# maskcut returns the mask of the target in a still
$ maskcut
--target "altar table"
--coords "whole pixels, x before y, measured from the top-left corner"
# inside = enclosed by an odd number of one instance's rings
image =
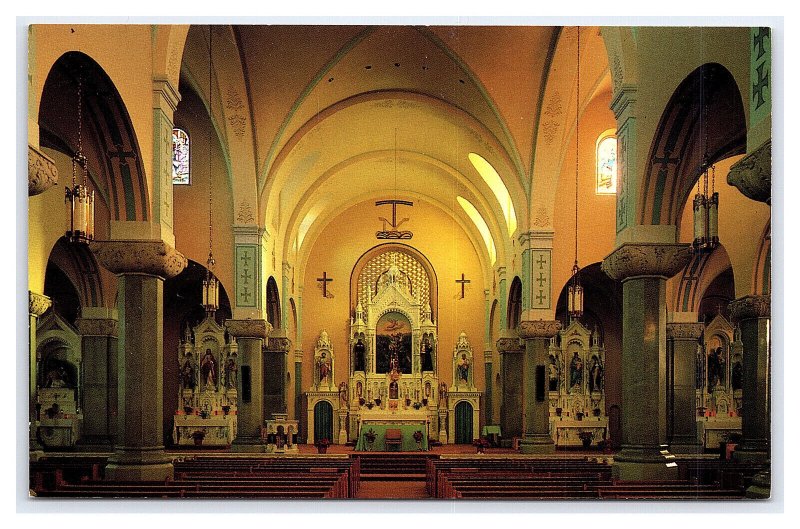
[[[417,451],[419,448],[413,436],[414,432],[421,431],[423,435],[421,446],[422,450],[428,450],[428,437],[425,424],[407,424],[364,422],[362,425],[361,431],[355,449],[357,451],[385,451],[385,435],[387,429],[400,429],[402,437],[401,451]],[[371,445],[366,441],[365,434],[371,430],[376,434],[376,439]]]

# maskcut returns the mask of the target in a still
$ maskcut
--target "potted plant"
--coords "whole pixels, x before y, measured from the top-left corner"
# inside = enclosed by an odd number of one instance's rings
[[[473,444],[476,448],[477,453],[481,454],[485,453],[485,449],[489,447],[490,445],[489,441],[482,437],[473,441]]]
[[[319,454],[325,454],[327,451],[327,449],[330,444],[330,440],[326,438],[323,438],[315,442],[315,445],[317,449]]]
[[[416,410],[419,410],[421,408],[422,404],[420,402],[416,402],[413,404],[413,408]]]
[[[229,412],[231,407],[229,406],[231,405],[223,405],[221,408],[224,414],[224,415],[228,415]]]
[[[371,410],[374,406],[374,403],[371,401],[366,404],[367,408]]]
[[[424,436],[423,437],[423,432],[419,430],[418,430],[413,433],[413,437],[415,441],[417,444],[418,450],[422,451],[422,447],[421,444],[423,440]]]
[[[183,409],[185,414],[188,415],[193,415],[194,413],[194,408],[191,406],[184,406]]]
[[[195,445],[198,445],[196,446],[202,445],[205,435],[206,435],[204,431],[200,430],[195,430],[197,431],[192,432],[191,436],[193,440]]]
[[[359,399],[359,403],[362,407],[364,405],[366,401],[365,400],[363,397],[360,397]]]
[[[581,440],[584,448],[589,448],[593,439],[594,435],[592,431],[582,431],[578,433],[578,436]]]
[[[376,406],[380,406],[381,404],[381,398],[375,398],[374,401]]]
[[[371,429],[364,434],[364,437],[367,442],[367,450],[370,450],[377,437],[377,434]]]

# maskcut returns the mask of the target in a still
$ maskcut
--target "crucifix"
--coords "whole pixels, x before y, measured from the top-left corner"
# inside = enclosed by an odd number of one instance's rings
[[[115,158],[119,158],[119,163],[127,165],[126,158],[131,158],[136,159],[136,153],[133,151],[125,151],[122,144],[114,144],[114,149],[107,149],[106,156],[110,159]]]
[[[327,277],[327,273],[323,271],[323,276],[322,278],[318,278],[316,279],[317,281],[322,283],[323,297],[327,298],[328,297],[327,292],[327,283],[333,281],[333,279]]]
[[[462,300],[465,296],[465,284],[470,283],[471,283],[471,280],[467,280],[465,279],[465,275],[463,272],[461,275],[461,279],[454,282],[462,284],[461,285],[461,298]]]
[[[404,205],[413,206],[413,201],[395,200],[380,200],[375,203],[376,206],[392,204],[392,219],[390,221],[384,217],[378,217],[383,223],[383,229],[375,233],[377,239],[411,239],[414,234],[410,231],[398,231],[399,226],[408,221],[410,218],[404,218],[398,222],[396,216],[397,205]],[[390,229],[387,231],[387,224],[389,224]]]

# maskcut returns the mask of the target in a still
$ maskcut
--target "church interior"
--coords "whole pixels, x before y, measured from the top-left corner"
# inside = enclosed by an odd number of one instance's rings
[[[595,499],[747,500],[771,497],[771,33],[766,27],[481,26],[34,24],[28,28],[28,431],[30,496],[76,497]]]

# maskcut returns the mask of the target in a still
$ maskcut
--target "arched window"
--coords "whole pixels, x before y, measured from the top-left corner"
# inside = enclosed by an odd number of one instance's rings
[[[596,153],[596,194],[616,194],[617,188],[617,140],[613,129],[603,133],[597,140]]]
[[[172,141],[173,139],[172,178],[173,184],[180,185],[190,185],[190,145],[189,136],[187,132],[179,128],[173,128]]]

